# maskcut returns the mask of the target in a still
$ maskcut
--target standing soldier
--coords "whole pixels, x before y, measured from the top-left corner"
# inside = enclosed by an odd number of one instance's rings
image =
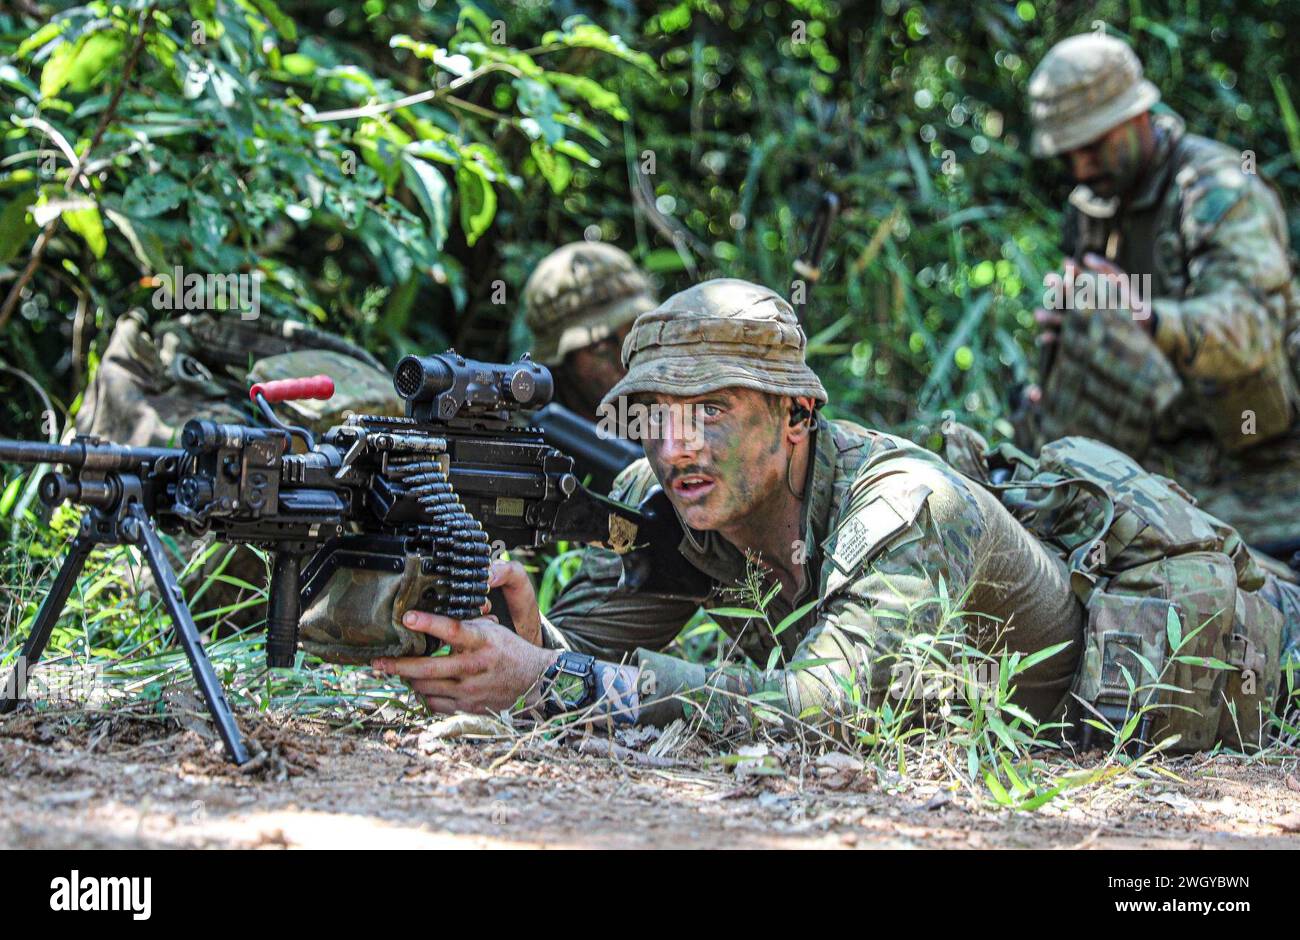
[[[598,419],[597,410],[604,395],[622,378],[624,371],[620,358],[622,343],[637,316],[658,304],[647,279],[624,250],[601,242],[578,242],[567,244],[543,258],[529,277],[524,290],[525,320],[535,340],[533,357],[551,369],[555,383],[554,401],[593,423]]]
[[[1085,435],[1111,443],[1161,474],[1177,478],[1198,498],[1201,508],[1235,526],[1250,544],[1283,558],[1300,549],[1300,394],[1300,304],[1295,297],[1286,218],[1275,189],[1255,171],[1253,155],[1187,132],[1177,114],[1150,110],[1161,99],[1133,51],[1117,38],[1089,34],[1070,37],[1052,48],[1032,75],[1029,87],[1035,157],[1063,157],[1076,184],[1066,214],[1064,275],[1048,275],[1046,308],[1035,311],[1046,349],[1041,389],[1031,389],[1018,432],[1021,444],[1032,447],[1069,434]]]

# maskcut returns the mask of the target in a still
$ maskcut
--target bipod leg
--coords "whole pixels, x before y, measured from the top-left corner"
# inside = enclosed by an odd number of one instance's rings
[[[165,556],[164,548],[143,509],[137,504],[133,504],[122,524],[123,535],[141,545],[190,664],[193,675],[231,760],[236,764],[245,764],[250,758],[240,732],[213,667],[201,643],[198,629],[183,596],[181,587]]]

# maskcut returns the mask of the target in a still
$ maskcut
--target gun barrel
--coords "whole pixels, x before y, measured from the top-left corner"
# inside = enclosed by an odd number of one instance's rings
[[[621,437],[601,437],[596,425],[557,403],[552,403],[534,413],[533,422],[541,428],[547,444],[574,458],[580,476],[591,475],[593,489],[603,494],[608,492],[618,474],[629,465],[643,456],[642,448],[637,444]]]
[[[99,470],[117,470],[170,458],[178,458],[184,455],[183,450],[157,447],[130,447],[79,439],[68,445],[0,439],[0,463],[6,462],[30,465],[43,464],[64,465],[74,469],[84,467]]]

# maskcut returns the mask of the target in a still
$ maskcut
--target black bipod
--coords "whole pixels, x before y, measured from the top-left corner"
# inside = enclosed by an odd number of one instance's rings
[[[139,492],[139,480],[123,473],[119,478],[122,496],[110,510],[91,506],[83,516],[79,533],[72,542],[49,593],[44,600],[12,673],[0,685],[0,714],[11,713],[25,696],[27,675],[39,660],[76,581],[91,551],[98,544],[139,546],[145,556],[187,657],[196,682],[231,760],[242,765],[251,759],[213,667],[201,643],[197,626],[183,596],[181,587],[166,558],[163,546],[142,506],[130,496]]]

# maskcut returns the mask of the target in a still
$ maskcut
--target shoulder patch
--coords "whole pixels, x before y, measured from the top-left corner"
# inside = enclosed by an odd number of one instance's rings
[[[905,500],[892,495],[878,495],[842,522],[827,540],[824,554],[843,575],[850,576],[864,563],[880,552],[888,542],[914,522],[931,491],[928,487],[920,486],[909,492]]]

